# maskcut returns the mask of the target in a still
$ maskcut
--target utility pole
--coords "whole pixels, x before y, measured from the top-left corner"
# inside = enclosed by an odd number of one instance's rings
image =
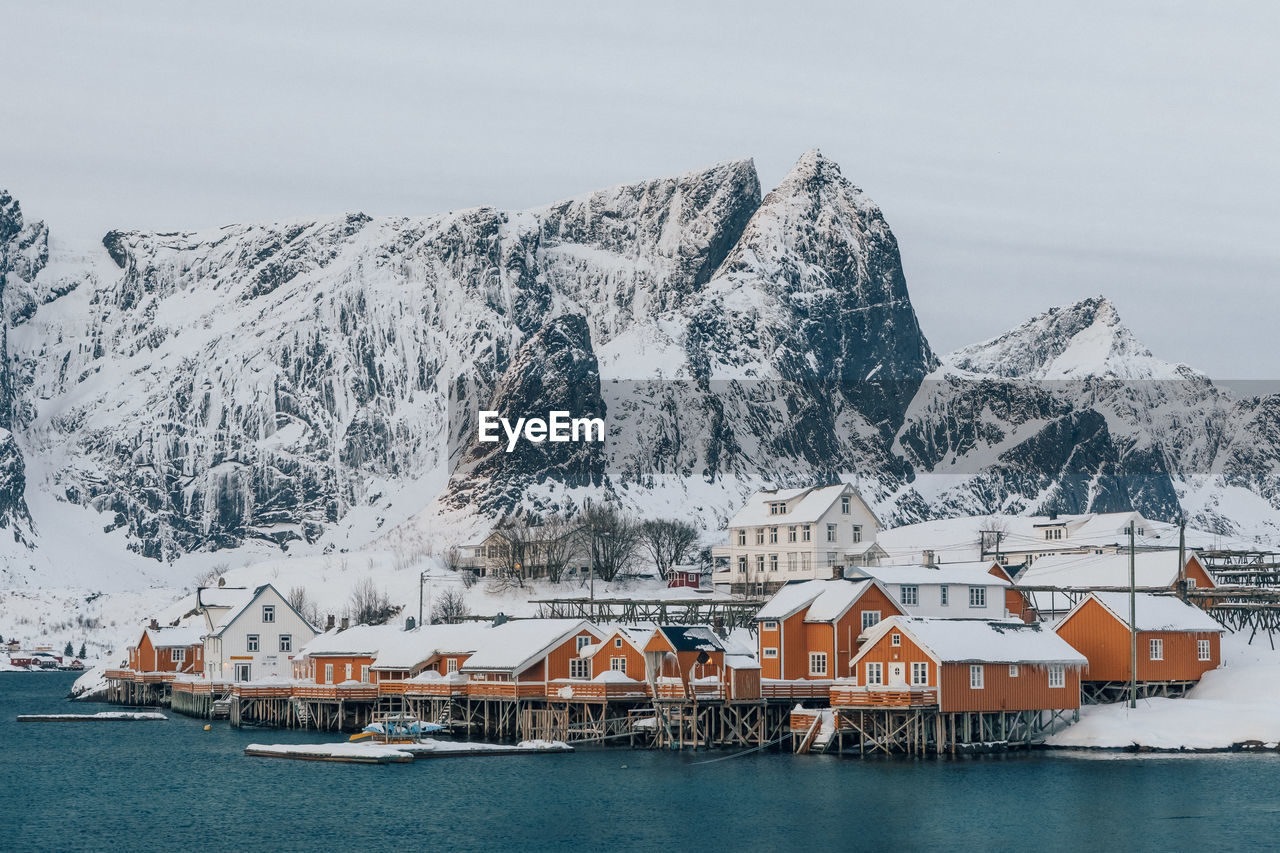
[[[1185,567],[1186,562],[1185,549],[1185,540],[1186,518],[1185,514],[1181,514],[1179,521],[1179,570],[1178,575],[1179,583],[1178,585],[1179,595],[1185,602],[1187,598],[1187,591]]]
[[[419,607],[418,626],[422,625],[424,605],[423,594],[423,585],[425,571],[420,571],[419,578]]]
[[[1129,553],[1130,616],[1130,662],[1129,707],[1136,708],[1137,637],[1136,616],[1135,528],[1136,526],[1131,517],[1128,531],[1130,544]]]

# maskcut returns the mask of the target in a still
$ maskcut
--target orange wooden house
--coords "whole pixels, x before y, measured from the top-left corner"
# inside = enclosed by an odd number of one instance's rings
[[[303,660],[300,679],[319,686],[343,684],[349,682],[373,684],[371,669],[386,634],[396,629],[386,626],[358,625],[345,629],[336,629],[317,636],[303,647],[299,656]]]
[[[754,657],[736,652],[727,652],[723,643],[710,628],[703,626],[658,626],[650,636],[644,647],[647,675],[656,699],[710,699],[755,700],[761,697],[760,667]]]
[[[129,669],[135,672],[200,674],[203,670],[203,637],[200,627],[160,627],[154,619],[144,631],[138,645],[129,649]]]
[[[590,678],[596,678],[607,672],[615,672],[637,681],[644,681],[646,677],[644,646],[651,631],[631,626],[615,626],[601,629],[605,634],[603,641],[584,647],[583,656],[590,659]]]
[[[546,696],[548,682],[561,679],[590,680],[591,659],[580,655],[586,646],[599,643],[603,638],[597,629],[585,620],[563,619],[530,619],[506,622],[487,631],[482,642],[461,667],[460,672],[469,678],[467,696],[508,699]]]
[[[890,616],[903,614],[903,610],[881,582],[874,579],[849,580],[835,579],[805,581],[784,585],[757,614],[758,656],[762,677],[767,680],[823,680],[850,676],[849,662],[858,649],[858,638],[865,630]]]
[[[1087,659],[1046,627],[1009,620],[966,620],[916,619],[894,616],[868,630],[868,638],[851,663],[857,676],[833,685],[830,692],[832,707],[873,708],[935,708],[943,713],[1006,712],[1079,709],[1081,672]]]
[[[1223,627],[1202,610],[1171,595],[1140,593],[1135,596],[1137,639],[1137,680],[1142,695],[1166,695],[1180,692],[1220,664]],[[1125,697],[1131,670],[1130,606],[1128,593],[1094,592],[1082,600],[1055,628],[1056,633],[1089,660],[1084,677],[1087,697],[1099,701],[1111,701]]]
[[[1093,554],[1066,554],[1040,558],[1017,575],[1017,586],[1039,588],[1025,593],[1042,619],[1058,621],[1092,590],[1128,588],[1130,559],[1127,551],[1123,553]],[[1146,591],[1166,589],[1176,593],[1183,578],[1190,589],[1211,589],[1217,587],[1210,574],[1195,553],[1188,556],[1180,572],[1177,550],[1137,552],[1133,560],[1135,585]],[[1202,606],[1212,606],[1207,600]]]

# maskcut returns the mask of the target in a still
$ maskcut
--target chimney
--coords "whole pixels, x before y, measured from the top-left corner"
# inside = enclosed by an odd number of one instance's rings
[[[1056,521],[1058,517],[1058,514],[1056,510],[1051,510],[1049,513],[1049,521]]]
[[[348,629],[350,624],[349,617],[344,616],[341,620],[340,626],[340,630],[344,631]]]
[[[160,628],[158,621],[153,618],[150,621],[149,628],[154,631]]]
[[[406,631],[412,631],[416,626],[415,618],[411,616],[406,619],[405,628]]]
[[[327,616],[325,631],[332,631],[335,625],[335,617],[332,613]]]
[[[496,627],[506,623],[508,619],[504,613],[500,612],[492,619],[492,626]]]
[[[923,550],[923,565],[933,568],[937,565],[936,560],[935,551],[931,549]]]
[[[833,564],[831,568],[831,579],[836,580],[843,579],[844,575],[844,566],[837,564]]]

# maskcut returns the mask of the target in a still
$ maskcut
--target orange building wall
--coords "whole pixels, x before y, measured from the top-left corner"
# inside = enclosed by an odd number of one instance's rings
[[[546,669],[544,674],[543,661],[538,662],[524,672],[519,674],[517,680],[522,681],[540,681],[568,678],[570,674],[569,661],[578,657],[577,644],[577,637],[587,636],[592,644],[598,642],[598,638],[589,631],[583,629],[553,649],[546,657]]]
[[[611,657],[626,657],[626,669],[625,673],[628,677],[638,681],[643,681],[646,677],[646,666],[643,654],[624,638],[620,649],[615,646],[615,640],[619,637],[615,635],[606,639],[602,648],[596,652],[592,659],[591,673],[593,678],[611,669]]]
[[[893,631],[886,633],[870,647],[865,656],[858,661],[856,677],[859,685],[866,685],[866,663],[871,662],[881,662],[883,666],[885,685],[890,682],[891,663],[904,663],[904,681],[910,685],[911,662],[927,662],[929,666],[929,685],[937,686],[937,667],[927,653],[918,647],[906,634],[899,632],[901,639],[901,645],[896,647],[891,644]]]
[[[319,685],[326,684],[325,677],[325,668],[327,664],[333,664],[333,684],[339,684],[346,680],[345,671],[346,664],[351,664],[352,668],[351,679],[360,680],[362,667],[367,665],[372,666],[373,656],[318,656],[313,658],[315,673],[315,683]],[[373,676],[371,672],[371,681]]]
[[[780,622],[778,631],[765,631],[762,625],[759,632],[758,647],[762,678],[791,680],[810,678],[809,659],[810,652],[825,652],[828,656],[828,678],[845,677],[849,675],[849,661],[857,652],[857,638],[861,632],[861,615],[864,610],[879,611],[882,620],[895,615],[904,615],[904,611],[888,596],[872,585],[836,623],[804,623],[808,607]],[[779,658],[766,660],[763,649],[768,646],[779,647]]]
[[[1094,599],[1089,599],[1056,630],[1059,635],[1090,661],[1083,679],[1090,681],[1127,681],[1130,676],[1130,634],[1128,628]],[[1202,633],[1180,632],[1140,632],[1138,636],[1138,664],[1137,681],[1171,681],[1198,680],[1203,673],[1220,665],[1220,634],[1213,632]],[[1152,637],[1164,639],[1164,660],[1150,661],[1149,641]],[[1208,639],[1210,643],[1210,661],[1198,661],[1198,639]]]
[[[943,665],[940,708],[944,712],[987,711],[1056,710],[1075,709],[1079,707],[1080,691],[1080,668],[1065,667],[1063,688],[1048,687],[1048,666],[1019,665],[1018,677],[1010,677],[1008,663],[984,664],[984,688],[970,689],[970,663],[947,663]]]
[[[171,649],[167,647],[158,649],[153,644],[148,634],[145,631],[142,638],[136,649],[130,649],[130,668],[135,671],[144,672],[199,672],[203,670],[203,645],[185,647],[185,659],[181,662],[172,661]]]

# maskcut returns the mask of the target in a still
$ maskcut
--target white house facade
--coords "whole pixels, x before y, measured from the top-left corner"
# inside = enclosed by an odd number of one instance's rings
[[[995,563],[988,562],[946,564],[934,566],[875,566],[862,569],[865,574],[881,581],[909,616],[950,619],[1002,619],[1006,617],[1006,590],[1010,585],[1006,579],[988,573]]]
[[[875,543],[880,526],[878,518],[852,485],[840,485],[784,490],[758,490],[726,524],[730,542],[713,550],[717,563],[715,583],[772,590],[789,581],[835,577],[843,567],[874,565],[884,553]]]
[[[223,612],[204,639],[205,677],[218,681],[249,681],[278,678],[288,679],[293,677],[292,660],[304,645],[320,633],[297,612],[272,585],[267,584],[254,589],[240,606]]]

